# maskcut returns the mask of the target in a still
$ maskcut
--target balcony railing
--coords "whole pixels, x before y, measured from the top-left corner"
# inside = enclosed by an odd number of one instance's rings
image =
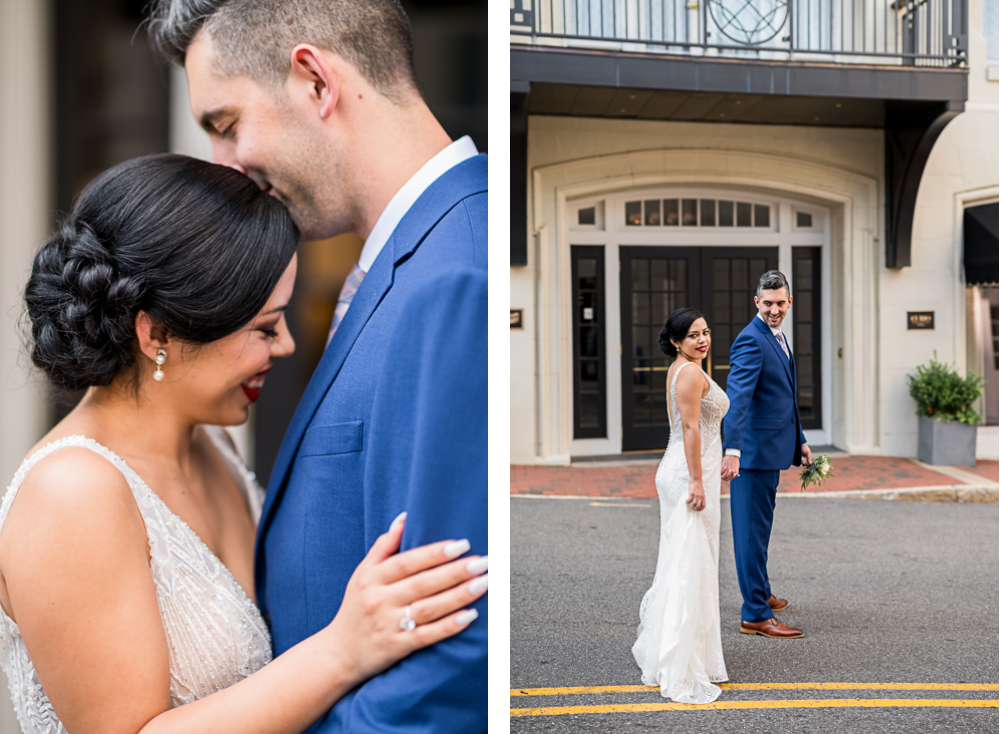
[[[968,0],[511,0],[511,42],[646,53],[679,54],[782,61],[821,62],[932,67],[966,67]]]

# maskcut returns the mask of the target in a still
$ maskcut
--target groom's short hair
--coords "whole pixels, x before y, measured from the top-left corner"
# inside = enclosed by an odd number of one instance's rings
[[[216,71],[225,77],[246,76],[271,89],[283,86],[289,72],[291,51],[297,44],[306,43],[335,52],[353,65],[374,88],[393,101],[400,102],[401,92],[416,90],[410,23],[398,0],[153,0],[147,22],[149,38],[155,50],[165,59],[183,66],[188,49],[200,31],[205,30],[211,38]]]
[[[764,290],[777,290],[783,288],[786,290],[786,294],[791,297],[790,287],[786,278],[783,273],[777,270],[769,270],[762,275],[759,282],[756,294],[758,299],[760,299]]]

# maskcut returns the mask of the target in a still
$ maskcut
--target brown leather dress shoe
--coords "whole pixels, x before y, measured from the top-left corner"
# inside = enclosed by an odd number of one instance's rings
[[[784,639],[799,638],[803,637],[803,633],[801,629],[788,627],[775,618],[772,618],[761,622],[751,622],[741,621],[740,630],[741,633],[754,635],[760,634],[766,637]]]
[[[772,593],[767,602],[773,613],[785,610],[789,605],[788,600],[776,598]]]

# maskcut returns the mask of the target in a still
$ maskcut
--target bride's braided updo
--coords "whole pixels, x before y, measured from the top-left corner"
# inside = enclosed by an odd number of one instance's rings
[[[232,169],[177,155],[156,155],[127,161],[104,172],[81,193],[70,214],[37,254],[24,292],[33,342],[31,359],[56,385],[69,389],[108,385],[134,365],[137,356],[135,322],[139,311],[147,312],[166,335],[197,345],[225,337],[251,321],[265,304],[297,247],[299,235],[286,209],[277,200],[261,191],[250,178]]]

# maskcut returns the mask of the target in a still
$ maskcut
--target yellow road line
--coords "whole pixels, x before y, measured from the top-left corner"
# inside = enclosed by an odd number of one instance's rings
[[[649,703],[583,706],[574,706],[510,709],[510,717],[603,713],[630,713],[637,712],[751,709],[828,708],[867,707],[872,708],[895,707],[955,707],[998,708],[998,700],[924,699],[813,699],[809,700],[718,701],[702,705],[674,703]]]
[[[928,683],[861,683],[839,682],[808,682],[796,683],[780,682],[778,683],[723,683],[718,686],[725,690],[741,691],[756,690],[941,690],[964,691],[1000,691],[1000,684]],[[542,688],[524,688],[510,689],[510,696],[530,696],[642,692],[659,692],[656,686],[628,685],[615,686]]]

